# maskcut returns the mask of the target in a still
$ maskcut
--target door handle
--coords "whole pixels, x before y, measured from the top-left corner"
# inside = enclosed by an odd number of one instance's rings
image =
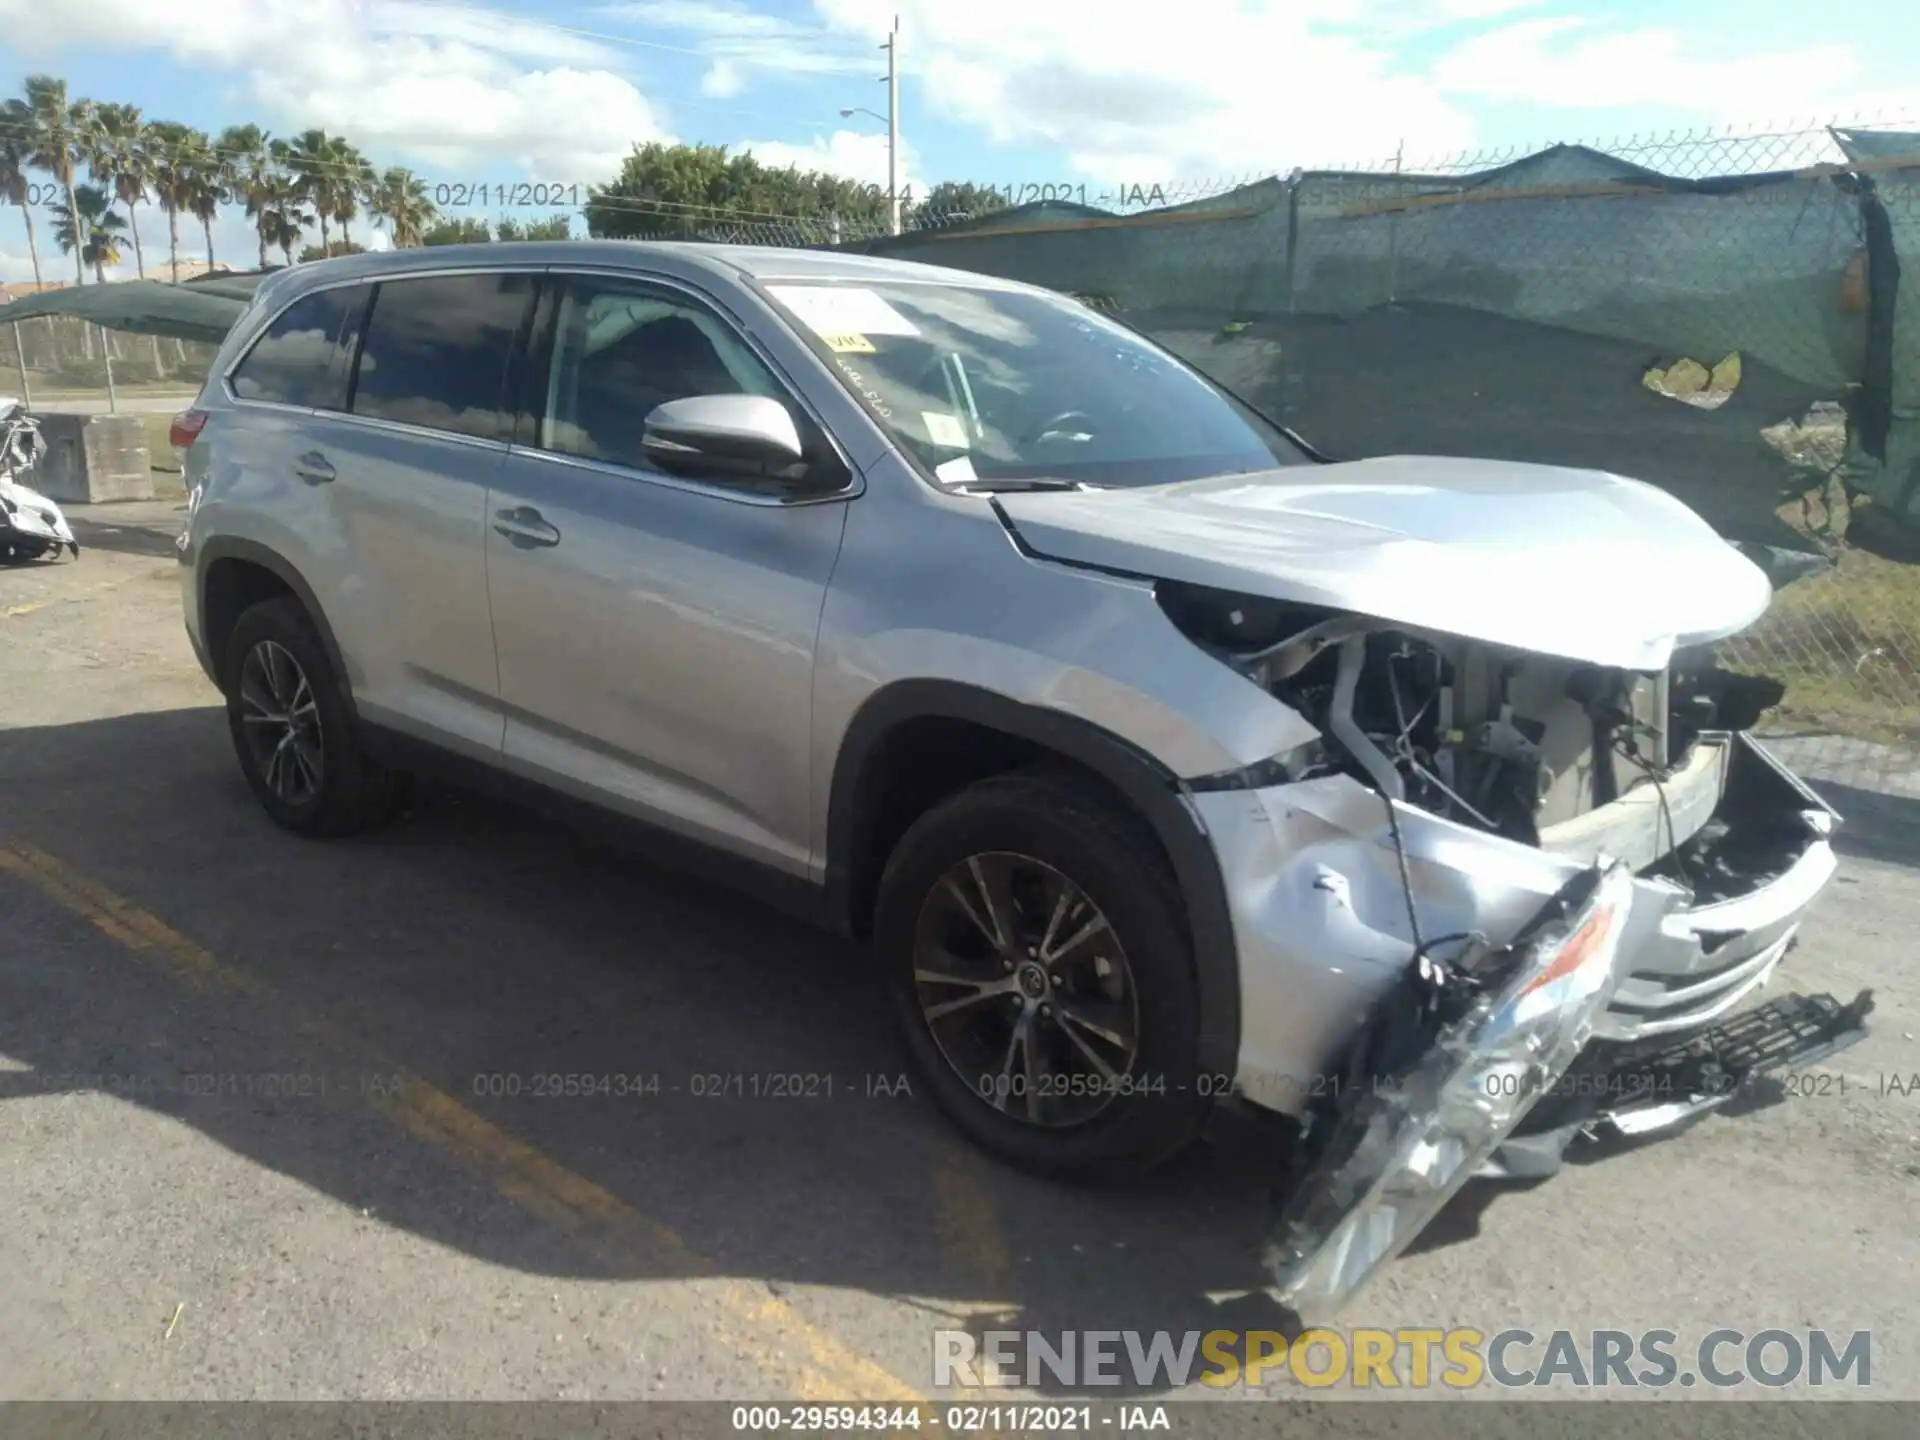
[[[558,544],[561,538],[559,530],[547,522],[535,508],[522,506],[512,509],[504,509],[495,512],[493,528],[498,533],[522,545],[550,547]]]
[[[293,467],[293,473],[309,485],[316,485],[333,481],[336,477],[336,471],[320,451],[310,451],[298,458]]]

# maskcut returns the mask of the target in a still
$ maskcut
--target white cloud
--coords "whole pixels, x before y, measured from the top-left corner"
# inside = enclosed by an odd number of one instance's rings
[[[805,25],[729,0],[625,0],[600,7],[597,13],[610,23],[650,31],[681,32],[698,44],[699,53],[748,69],[818,76],[875,73],[885,60],[858,38],[845,36],[818,25]]]
[[[794,166],[803,171],[821,171],[885,189],[888,178],[887,136],[841,129],[828,136],[814,136],[810,141],[798,144],[784,141],[742,141],[733,149],[750,153],[763,164],[777,168]],[[900,184],[903,190],[917,187],[913,179],[913,150],[902,143]]]
[[[983,0],[961,7],[934,0],[900,0],[903,63],[909,78],[907,126],[917,106],[978,130],[999,147],[1058,146],[1090,180],[1117,184],[1238,175],[1335,160],[1363,161],[1392,153],[1405,139],[1453,149],[1472,141],[1472,121],[1428,82],[1396,70],[1394,50],[1354,28],[1383,15],[1362,0],[1185,0],[1175,24],[1161,7],[1111,5],[1101,0]],[[815,0],[825,20],[849,35],[884,38],[896,0]]]
[[[1517,11],[1538,7],[1544,0],[1439,0],[1437,10],[1440,17],[1450,21],[1483,20],[1497,18]]]
[[[1551,110],[1650,108],[1722,124],[1766,113],[1831,114],[1858,108],[1862,60],[1853,45],[1837,41],[1739,55],[1722,35],[1526,16],[1542,0],[1183,0],[1175,21],[1164,7],[1091,0],[972,0],[814,0],[821,19],[850,41],[882,39],[897,9],[902,17],[909,134],[918,109],[967,126],[998,147],[1059,147],[1088,179],[1116,183],[1231,177],[1304,165],[1381,163],[1403,148],[1408,157],[1439,157],[1480,144],[1479,120],[1490,103],[1519,102]],[[1437,61],[1410,66],[1405,42],[1417,34],[1452,41]]]
[[[733,61],[722,59],[711,65],[703,76],[700,85],[701,94],[711,98],[726,99],[739,95],[745,87],[745,78],[739,65]]]
[[[17,250],[11,244],[6,248],[0,248],[0,284],[30,283],[35,279],[32,258],[26,250],[23,237]],[[40,265],[42,281],[54,281],[57,277],[49,268],[48,257],[42,255]],[[66,267],[61,273],[71,282],[70,262],[63,256]]]
[[[1859,54],[1847,43],[1830,41],[1789,51],[1689,54],[1679,34],[1667,28],[1607,30],[1577,18],[1527,19],[1461,42],[1434,65],[1433,80],[1442,91],[1473,98],[1567,108],[1609,109],[1648,106],[1689,111],[1722,122],[1844,108],[1859,88],[1863,66]]]
[[[441,180],[513,167],[538,180],[587,183],[610,175],[635,143],[668,137],[651,104],[619,70],[620,52],[552,27],[483,8],[395,0],[200,0],[191,17],[147,0],[0,0],[0,24],[28,63],[68,47],[165,52],[182,64],[234,71],[253,116],[271,129],[319,126],[343,134],[380,163],[411,162]]]

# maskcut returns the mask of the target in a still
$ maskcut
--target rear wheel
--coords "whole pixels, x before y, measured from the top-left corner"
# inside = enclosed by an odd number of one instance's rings
[[[874,936],[897,1021],[927,1088],[951,1120],[977,1143],[1022,1168],[1064,1177],[1115,1178],[1145,1170],[1189,1141],[1207,1110],[1197,1083],[1198,1001],[1184,918],[1163,858],[1138,821],[1070,777],[1023,773],[983,781],[940,804],[913,825],[897,846],[881,882]]]
[[[399,778],[361,750],[346,697],[308,616],[295,599],[281,597],[256,603],[240,615],[228,643],[224,663],[229,727],[244,775],[264,809],[286,829],[305,836],[342,836],[381,822],[391,814],[399,794]]]

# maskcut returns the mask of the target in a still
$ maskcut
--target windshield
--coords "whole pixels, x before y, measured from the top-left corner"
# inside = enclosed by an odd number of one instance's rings
[[[1064,297],[953,284],[891,281],[879,283],[768,282],[766,292],[906,452],[944,484],[1051,479],[1105,486],[1147,485],[1306,463],[1308,457],[1277,428],[1139,335]]]

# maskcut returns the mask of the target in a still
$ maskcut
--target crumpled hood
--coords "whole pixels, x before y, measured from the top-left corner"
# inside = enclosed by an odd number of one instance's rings
[[[1773,592],[1765,574],[1682,503],[1650,485],[1601,472],[1478,459],[1398,456],[1233,475],[1155,487],[1090,491],[1011,493],[994,497],[1002,517],[1029,551],[1053,559],[1352,612],[1441,633],[1600,665],[1647,671],[1665,668],[1674,648],[1736,634],[1764,613]]]

